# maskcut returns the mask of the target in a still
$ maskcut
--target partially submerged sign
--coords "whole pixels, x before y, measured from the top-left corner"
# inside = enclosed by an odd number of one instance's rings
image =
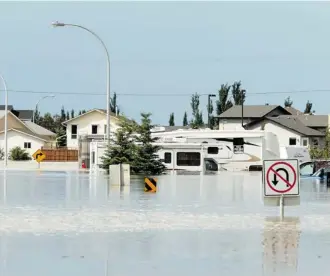
[[[280,160],[264,160],[263,165],[263,196],[265,205],[278,206],[285,206],[300,205],[300,182],[299,163],[297,159],[282,159]]]

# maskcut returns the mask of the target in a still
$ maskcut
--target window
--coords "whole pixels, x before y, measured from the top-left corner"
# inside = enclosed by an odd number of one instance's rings
[[[318,146],[319,142],[318,139],[315,138],[312,140],[313,146]]]
[[[233,138],[233,142],[234,152],[235,154],[244,153],[244,139],[242,138]]]
[[[297,138],[289,138],[289,145],[296,145],[296,141],[297,143],[296,139]]]
[[[98,126],[96,125],[92,125],[92,134],[97,134]]]
[[[308,146],[308,138],[302,138],[302,145],[304,146]]]
[[[172,163],[172,159],[171,155],[173,155],[169,152],[165,152],[164,157],[164,163],[168,164]]]
[[[71,125],[71,139],[77,139],[77,125]]]
[[[30,149],[31,147],[31,142],[24,142],[24,148],[26,149]]]
[[[178,152],[177,155],[177,165],[180,166],[200,166],[201,164],[201,156],[200,152]]]
[[[314,171],[314,164],[312,163],[308,163],[303,165],[300,167],[300,175],[306,176],[307,175],[312,175]]]
[[[218,164],[212,159],[205,159],[205,167],[206,171],[218,171]]]
[[[219,148],[217,147],[208,147],[208,154],[218,154],[219,152]]]

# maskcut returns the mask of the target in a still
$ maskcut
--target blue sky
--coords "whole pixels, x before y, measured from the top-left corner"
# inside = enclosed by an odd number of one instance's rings
[[[40,105],[41,112],[58,112],[63,104],[66,109],[77,109],[106,108],[105,95],[70,95],[64,93],[106,93],[106,66],[103,49],[97,40],[88,33],[76,28],[53,28],[49,25],[55,20],[83,25],[91,29],[101,36],[108,47],[111,57],[111,92],[117,91],[120,108],[126,115],[138,119],[141,111],[153,113],[153,123],[168,124],[169,113],[174,112],[177,126],[181,124],[184,111],[191,115],[190,94],[197,92],[201,94],[216,93],[221,84],[240,80],[247,91],[247,104],[282,104],[287,96],[291,96],[295,107],[303,109],[307,100],[312,101],[316,114],[329,114],[330,86],[330,3],[282,2],[94,2],[0,2],[0,71],[7,81],[8,89],[47,92],[61,92],[53,99],[46,99]],[[9,103],[20,109],[33,109],[39,98],[46,94],[9,92]],[[254,95],[254,93],[308,90],[329,89],[329,92],[320,92]],[[207,97],[202,95],[201,104],[205,122]],[[123,94],[153,94],[149,96],[131,96]],[[1,92],[0,104],[4,104],[4,94]]]

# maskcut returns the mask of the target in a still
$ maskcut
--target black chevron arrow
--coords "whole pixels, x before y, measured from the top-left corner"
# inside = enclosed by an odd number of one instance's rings
[[[38,157],[41,156],[39,157],[43,156],[43,153],[39,153],[37,154],[36,155],[36,159],[40,158]]]
[[[288,171],[284,168],[280,168],[276,169],[276,172],[283,171],[286,175],[286,179],[289,183],[289,175]],[[278,184],[277,176],[278,175],[274,174],[274,178],[272,182],[275,186]],[[287,186],[289,186],[288,183]]]

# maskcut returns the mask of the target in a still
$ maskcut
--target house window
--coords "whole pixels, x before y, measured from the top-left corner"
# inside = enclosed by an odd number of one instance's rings
[[[308,138],[302,138],[302,146],[303,146],[307,147],[308,145]]]
[[[180,166],[200,166],[201,164],[201,156],[200,152],[178,152],[177,155],[177,165]]]
[[[24,142],[24,148],[26,149],[30,149],[31,147],[31,142]]]
[[[77,125],[71,125],[71,139],[77,139]]]
[[[297,139],[295,138],[289,138],[289,145],[296,145]]]
[[[318,139],[315,138],[312,140],[313,146],[318,146],[319,144],[319,143]]]
[[[97,134],[98,126],[96,125],[92,125],[92,134]]]
[[[164,157],[164,163],[168,164],[172,163],[171,158],[172,160],[171,155],[173,155],[169,152],[165,152]]]
[[[207,152],[208,150],[208,154],[218,154],[219,152],[219,148],[217,147],[208,147]]]

